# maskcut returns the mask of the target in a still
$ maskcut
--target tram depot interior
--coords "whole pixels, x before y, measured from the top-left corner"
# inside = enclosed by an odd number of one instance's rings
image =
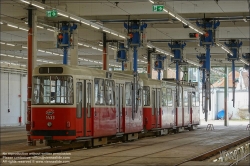
[[[164,111],[152,112],[148,115],[145,110],[152,106],[163,110],[164,104],[168,106],[169,102],[168,89],[172,90],[170,96],[173,107],[166,116],[172,117],[171,128],[178,127],[178,122],[184,124],[185,101],[188,105],[187,112],[194,115],[187,115],[189,119],[185,127],[217,124],[229,127],[236,122],[248,124],[249,118],[249,74],[250,52],[249,47],[250,27],[250,7],[249,0],[1,0],[0,37],[0,79],[1,95],[0,100],[1,122],[1,128],[8,127],[22,126],[24,132],[26,127],[33,129],[41,124],[39,120],[44,114],[35,113],[39,106],[47,108],[46,127],[53,127],[54,123],[52,114],[57,112],[55,105],[59,101],[62,110],[70,107],[70,98],[62,97],[63,93],[68,94],[71,88],[75,95],[79,94],[79,87],[87,92],[72,97],[72,105],[79,107],[73,102],[84,97],[84,110],[91,110],[75,116],[95,116],[96,112],[92,107],[104,107],[101,103],[112,106],[116,109],[121,109],[119,116],[127,116],[127,111],[123,112],[128,103],[131,102],[131,123],[127,130],[132,131],[142,124],[142,130],[160,129],[164,123],[162,118],[157,118],[151,121],[151,113],[155,116],[165,113]],[[49,80],[55,76],[63,82],[72,78],[72,87],[68,85],[63,87],[63,83],[51,86],[50,97],[46,98],[46,92],[38,92],[39,88],[46,88],[46,74]],[[108,127],[111,131],[112,125],[118,125],[117,134],[127,132],[121,127],[126,125],[126,120],[117,122],[110,121]],[[88,133],[88,127],[85,123],[84,134],[79,137],[98,136],[95,131]],[[41,139],[41,130],[34,130],[30,138]],[[177,109],[183,105],[183,115],[179,118]],[[99,128],[95,130],[101,135],[106,129]],[[141,122],[132,123],[135,118],[143,118]],[[70,128],[73,122],[67,122],[66,126]],[[61,86],[60,95],[55,89]],[[126,138],[132,138],[138,135],[132,134]],[[147,88],[152,88],[150,92],[147,97]],[[127,100],[128,93],[133,97]],[[103,92],[100,98],[98,90]],[[39,83],[44,80],[44,87]],[[92,90],[91,97],[87,93]],[[152,103],[147,105],[148,99]],[[127,83],[130,88],[127,92]],[[111,116],[108,113],[102,116]],[[152,127],[148,125],[155,122]],[[76,121],[76,125],[81,123]]]

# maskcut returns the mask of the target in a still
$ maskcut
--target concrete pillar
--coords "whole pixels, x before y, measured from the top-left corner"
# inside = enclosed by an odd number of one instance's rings
[[[224,77],[224,110],[225,114],[224,119],[224,126],[228,126],[228,111],[227,104],[228,90],[228,70],[227,66],[225,66]]]
[[[78,65],[78,29],[77,29],[73,31],[74,35],[73,41],[73,45],[70,50],[70,65]]]

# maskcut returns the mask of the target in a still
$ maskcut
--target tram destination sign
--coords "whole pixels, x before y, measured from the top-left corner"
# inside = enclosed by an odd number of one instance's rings
[[[46,15],[47,17],[51,17],[52,18],[57,17],[58,13],[57,15],[57,10],[48,10],[47,12],[46,10]]]
[[[164,6],[162,5],[153,5],[153,12],[162,12],[164,8]]]

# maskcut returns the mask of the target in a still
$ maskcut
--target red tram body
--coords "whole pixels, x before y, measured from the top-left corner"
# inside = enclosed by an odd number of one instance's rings
[[[199,102],[197,98],[199,95],[197,86],[188,84],[182,85],[181,94],[176,94],[176,86],[173,81],[163,80],[162,81],[150,79],[144,74],[139,74],[138,87],[138,97],[136,101],[137,105],[135,112],[132,108],[132,86],[133,76],[132,72],[111,72],[95,69],[85,67],[47,64],[35,68],[33,75],[33,86],[31,126],[31,140],[46,140],[49,145],[56,142],[61,142],[65,143],[72,142],[79,140],[91,140],[91,146],[106,144],[109,138],[117,137],[121,137],[125,140],[129,140],[138,139],[138,134],[153,131],[158,131],[162,134],[167,134],[168,130],[175,128],[188,127],[199,125]],[[180,95],[181,101],[178,108],[175,100],[176,96]]]

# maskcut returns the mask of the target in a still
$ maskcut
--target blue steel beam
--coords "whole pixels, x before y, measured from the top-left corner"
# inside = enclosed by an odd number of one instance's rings
[[[164,63],[165,58],[166,60],[166,55],[161,54],[157,54],[156,56],[156,60],[154,65],[154,69],[157,70],[158,74],[158,80],[161,80],[161,70],[164,70],[164,65],[163,67]]]

